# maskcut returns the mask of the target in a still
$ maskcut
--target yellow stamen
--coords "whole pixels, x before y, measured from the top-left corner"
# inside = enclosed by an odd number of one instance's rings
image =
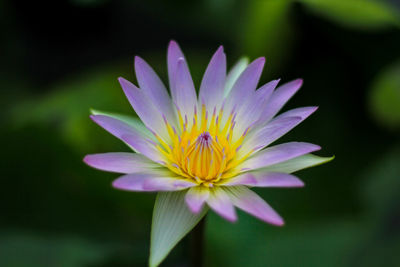
[[[236,123],[235,119],[236,115],[232,110],[226,122],[222,122],[224,109],[221,107],[218,113],[215,106],[213,110],[212,116],[209,116],[205,104],[201,104],[201,112],[198,116],[197,107],[194,107],[194,114],[192,120],[192,125],[188,127],[188,119],[187,115],[183,118],[180,110],[177,111],[179,122],[179,133],[165,120],[166,127],[173,143],[169,147],[161,138],[156,135],[157,140],[160,143],[156,147],[165,157],[168,162],[166,165],[170,170],[199,184],[212,188],[214,184],[222,179],[226,179],[236,175],[240,172],[240,167],[236,168],[239,164],[245,160],[251,153],[239,158],[237,153],[240,149],[245,138],[247,130],[236,140],[233,139]]]

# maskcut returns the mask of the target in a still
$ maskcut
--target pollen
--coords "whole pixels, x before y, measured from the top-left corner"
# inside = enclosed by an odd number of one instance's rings
[[[179,128],[177,129],[164,119],[165,124],[172,141],[172,145],[169,145],[156,135],[160,145],[156,148],[168,159],[166,165],[169,169],[179,175],[208,187],[212,187],[216,183],[223,179],[231,177],[239,172],[234,168],[245,159],[248,155],[239,158],[237,154],[241,147],[244,137],[248,131],[247,129],[238,140],[233,140],[233,133],[236,123],[235,119],[236,117],[234,109],[223,124],[221,118],[225,114],[222,106],[218,113],[215,107],[210,117],[204,104],[201,106],[201,114],[198,114],[197,107],[194,107],[194,114],[192,120],[182,115],[178,107]]]

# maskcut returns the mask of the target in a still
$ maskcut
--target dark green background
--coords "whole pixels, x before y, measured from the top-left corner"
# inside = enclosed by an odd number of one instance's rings
[[[397,1],[334,0],[266,0],[240,1],[236,0],[154,1],[71,0],[67,1],[0,1],[1,40],[0,105],[1,140],[0,233],[0,266],[10,267],[19,266],[145,266],[148,258],[151,215],[155,194],[131,193],[114,190],[110,185],[116,174],[104,173],[85,166],[82,162],[84,154],[128,150],[124,145],[92,122],[89,118],[89,108],[134,114],[118,85],[117,77],[122,76],[134,82],[133,57],[139,55],[146,59],[166,81],[166,48],[170,39],[177,39],[186,55],[197,87],[212,54],[220,44],[224,45],[230,67],[243,55],[251,57],[265,56],[267,60],[262,82],[277,78],[284,82],[300,77],[305,78],[303,87],[284,109],[318,104],[319,110],[279,142],[291,140],[313,142],[324,148],[316,154],[323,156],[335,155],[336,159],[328,164],[299,172],[298,176],[307,183],[303,189],[264,189],[256,190],[287,220],[283,228],[270,226],[240,212],[238,223],[232,224],[211,213],[207,218],[205,262],[211,266],[400,266],[400,32],[399,5]],[[161,266],[190,266],[190,237],[184,239]]]

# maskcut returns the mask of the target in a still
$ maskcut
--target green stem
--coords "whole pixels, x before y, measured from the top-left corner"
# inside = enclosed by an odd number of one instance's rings
[[[204,216],[193,230],[191,236],[191,266],[194,267],[203,267],[204,259],[204,236],[205,220],[206,216]]]

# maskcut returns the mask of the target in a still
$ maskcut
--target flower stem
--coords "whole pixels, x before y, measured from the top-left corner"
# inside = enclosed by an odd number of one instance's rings
[[[204,251],[204,236],[205,220],[206,216],[204,216],[193,230],[191,236],[191,266],[196,267],[203,267]]]

